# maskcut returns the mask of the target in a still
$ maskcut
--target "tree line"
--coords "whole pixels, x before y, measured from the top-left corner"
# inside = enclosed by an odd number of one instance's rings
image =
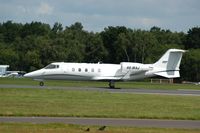
[[[48,24],[37,22],[33,22],[24,24],[9,21],[0,23],[0,64],[9,64],[11,70],[20,70],[28,72],[41,68],[52,62],[82,62],[95,63],[100,61],[104,63],[113,63],[128,62],[153,63],[158,60],[165,51],[170,48],[179,48],[188,50],[188,52],[184,54],[181,65],[181,80],[200,81],[200,27],[195,27],[189,29],[187,33],[181,32],[174,32],[157,27],[153,27],[149,30],[133,29],[127,28],[123,26],[112,26],[106,27],[102,32],[90,32],[85,30],[80,22],[77,22],[69,26],[63,27],[61,23],[56,22],[52,27]]]

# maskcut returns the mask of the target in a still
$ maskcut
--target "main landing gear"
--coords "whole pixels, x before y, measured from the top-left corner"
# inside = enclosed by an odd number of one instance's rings
[[[42,81],[40,81],[39,84],[40,86],[44,86],[44,82]]]
[[[113,89],[114,87],[115,89],[115,82],[113,81],[109,81],[109,87]]]

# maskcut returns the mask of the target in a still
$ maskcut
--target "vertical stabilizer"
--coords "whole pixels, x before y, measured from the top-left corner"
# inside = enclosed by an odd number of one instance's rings
[[[157,62],[153,64],[154,68],[158,70],[158,72],[154,74],[168,78],[171,78],[180,77],[179,71],[180,63],[182,58],[182,54],[186,51],[185,50],[177,49],[169,49]]]

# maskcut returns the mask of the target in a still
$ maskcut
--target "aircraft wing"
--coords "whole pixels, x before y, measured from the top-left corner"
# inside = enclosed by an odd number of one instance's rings
[[[131,71],[127,72],[123,77],[123,79],[128,79],[132,77],[144,74],[149,70],[141,70],[139,71],[133,72]]]
[[[106,81],[111,80],[121,80],[123,78],[121,77],[115,77],[109,76],[111,77],[105,76],[101,76],[99,77],[94,77],[93,80],[102,80]]]

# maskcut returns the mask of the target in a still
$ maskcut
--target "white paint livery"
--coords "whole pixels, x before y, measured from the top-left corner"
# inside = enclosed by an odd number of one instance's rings
[[[46,67],[39,70],[35,71],[25,74],[25,77],[33,78],[33,79],[41,81],[40,85],[41,85],[45,84],[42,82],[44,80],[86,80],[105,81],[109,81],[109,84],[110,88],[114,88],[114,81],[123,81],[136,80],[151,77],[157,76],[162,76],[168,78],[175,78],[180,77],[179,70],[180,63],[181,61],[182,55],[185,51],[184,50],[176,49],[169,49],[156,63],[152,64],[146,64],[127,62],[122,62],[119,64],[105,64],[95,63],[97,64],[89,63],[72,63],[58,62],[52,63]]]

